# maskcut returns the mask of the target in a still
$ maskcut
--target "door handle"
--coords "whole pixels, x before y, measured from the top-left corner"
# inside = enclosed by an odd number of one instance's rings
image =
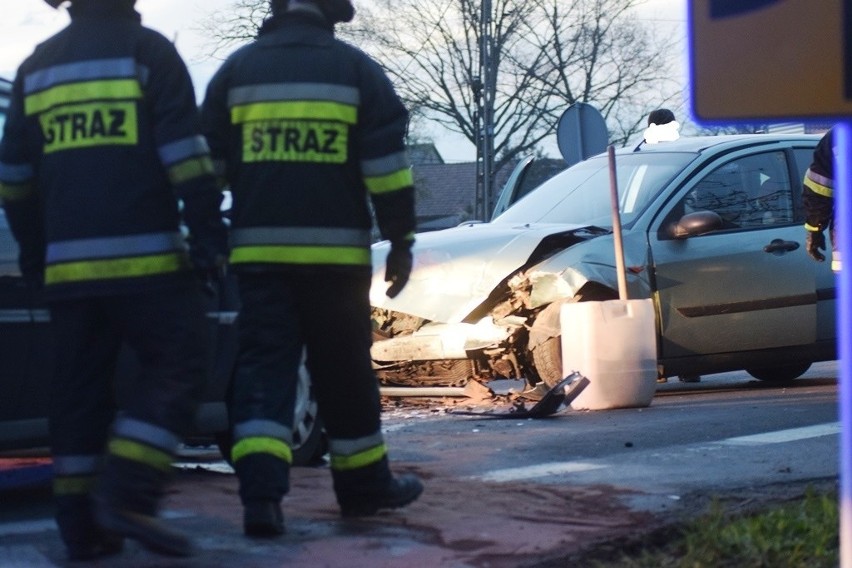
[[[764,247],[764,252],[771,253],[778,255],[798,249],[800,245],[797,241],[786,241],[782,239],[773,239],[770,243]]]

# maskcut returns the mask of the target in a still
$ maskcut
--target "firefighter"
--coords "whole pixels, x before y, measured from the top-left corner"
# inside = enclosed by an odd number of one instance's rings
[[[833,249],[831,265],[833,271],[839,272],[841,268],[841,254],[837,247],[837,242],[834,235],[834,201],[833,197],[834,179],[834,154],[833,129],[830,129],[820,140],[814,151],[812,163],[806,172],[803,182],[803,199],[806,215],[806,222],[804,226],[806,233],[806,251],[815,260],[822,263],[825,259],[825,255],[821,251],[826,251],[825,229],[828,228]]]
[[[233,192],[230,268],[238,275],[241,309],[239,317],[240,347],[231,410],[234,438],[232,458],[240,483],[244,531],[247,536],[270,537],[285,532],[280,502],[289,489],[293,419],[298,371],[304,349],[321,417],[328,436],[334,491],[344,517],[376,514],[379,509],[403,507],[417,498],[423,486],[414,475],[392,476],[381,430],[379,389],[370,359],[371,202],[382,237],[392,242],[386,263],[387,295],[396,296],[406,283],[411,269],[415,222],[413,182],[403,143],[408,114],[381,68],[362,52],[334,38],[334,25],[351,20],[355,11],[349,0],[272,0],[271,17],[262,25],[257,40],[229,57],[210,82],[202,109],[202,122],[216,167],[220,168]]]
[[[192,543],[157,517],[157,507],[178,442],[189,430],[205,374],[206,354],[203,287],[196,276],[213,274],[227,257],[227,235],[220,211],[221,193],[217,187],[207,144],[201,135],[193,88],[185,65],[169,40],[142,25],[133,0],[70,0],[70,25],[38,46],[17,70],[0,155],[0,197],[20,249],[20,268],[27,282],[42,289],[50,311],[56,357],[49,413],[57,523],[71,560],[84,560],[119,552],[126,536],[158,552],[179,556],[191,554]],[[113,396],[113,376],[120,347],[125,343],[138,357],[141,369],[139,378],[125,386],[129,395],[118,405]],[[188,237],[181,231],[181,200]],[[63,0],[46,0],[55,9]]]

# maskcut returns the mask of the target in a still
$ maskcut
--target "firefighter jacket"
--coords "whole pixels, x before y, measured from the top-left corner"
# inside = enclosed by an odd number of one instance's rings
[[[834,200],[833,196],[834,184],[834,155],[833,130],[829,130],[821,139],[814,151],[813,160],[806,172],[803,182],[803,201],[806,217],[805,230],[823,232],[827,227],[830,231],[832,247],[832,270],[839,271],[841,264],[841,257],[834,234]]]
[[[833,138],[832,131],[828,131],[819,142],[814,152],[813,160],[805,175],[803,183],[803,197],[806,213],[806,222],[808,230],[817,230],[822,231],[829,227],[833,218],[833,189],[834,185],[833,162]]]
[[[189,265],[186,243],[181,231],[179,198],[207,210],[194,216],[221,223],[221,193],[216,186],[206,141],[201,135],[193,87],[187,69],[173,45],[161,35],[141,25],[140,18],[129,3],[95,0],[70,6],[71,24],[38,46],[17,72],[0,153],[0,193],[11,227],[20,245],[22,273],[43,274],[46,298],[53,299],[121,293],[168,285],[184,279]]]
[[[202,122],[216,167],[233,190],[230,266],[236,271],[293,270],[299,267],[362,270],[371,265],[371,204],[382,236],[394,242],[412,240],[415,226],[413,182],[403,140],[409,116],[382,69],[364,53],[334,37],[333,28],[317,15],[289,12],[266,21],[256,41],[231,55],[211,80],[202,110]]]

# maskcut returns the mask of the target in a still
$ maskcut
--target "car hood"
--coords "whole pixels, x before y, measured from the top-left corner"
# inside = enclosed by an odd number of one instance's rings
[[[502,224],[476,223],[439,231],[418,234],[413,248],[414,264],[409,282],[399,295],[393,299],[386,297],[385,262],[390,243],[386,241],[373,245],[373,278],[370,296],[372,306],[419,316],[430,321],[453,323],[461,321],[475,308],[484,301],[503,280],[527,264],[531,256],[543,239],[552,235],[573,233],[584,227],[576,225],[552,224],[511,226]]]

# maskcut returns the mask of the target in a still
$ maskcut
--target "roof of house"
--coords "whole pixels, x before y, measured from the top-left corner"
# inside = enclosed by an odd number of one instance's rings
[[[408,147],[414,178],[417,222],[419,231],[432,230],[455,226],[463,222],[475,219],[477,180],[477,162],[445,163],[433,145],[422,144]],[[535,186],[565,168],[565,164],[562,160],[540,159],[534,163],[523,185],[533,184]],[[493,181],[496,200],[518,161],[514,159],[497,172]],[[525,194],[530,188],[523,188],[520,194]]]

